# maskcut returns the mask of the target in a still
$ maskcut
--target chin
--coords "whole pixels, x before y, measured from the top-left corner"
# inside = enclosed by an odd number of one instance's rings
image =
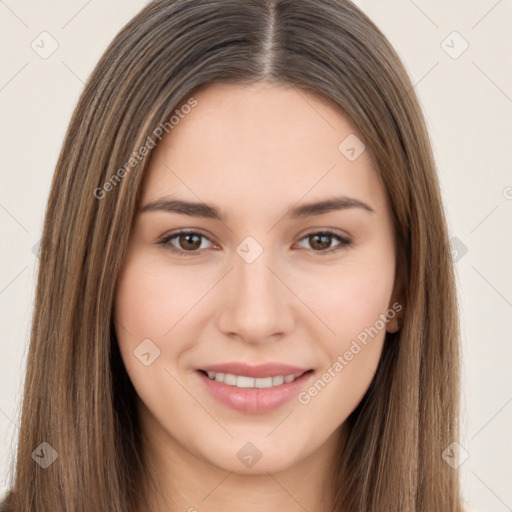
[[[230,440],[230,444],[224,448],[218,445],[218,449],[213,453],[204,453],[205,458],[212,464],[223,470],[239,474],[250,475],[273,473],[284,471],[297,464],[302,456],[306,456],[301,442],[288,437],[286,444],[282,438],[270,439],[269,432],[266,428],[264,433],[259,435],[237,436]]]

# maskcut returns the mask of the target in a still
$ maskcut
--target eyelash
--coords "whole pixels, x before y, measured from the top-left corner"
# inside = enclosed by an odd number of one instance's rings
[[[208,237],[199,232],[183,230],[185,231],[180,231],[164,236],[158,243],[164,246],[168,246],[168,250],[173,253],[183,256],[195,256],[199,254],[200,250],[190,251],[185,251],[177,248],[170,244],[170,241],[182,235],[197,235],[211,242]],[[340,249],[351,245],[351,240],[340,235],[330,230],[326,229],[321,231],[314,231],[306,234],[299,240],[301,241],[313,235],[326,235],[336,239],[340,242],[337,246],[319,251],[312,251],[320,256],[324,256],[336,252]]]

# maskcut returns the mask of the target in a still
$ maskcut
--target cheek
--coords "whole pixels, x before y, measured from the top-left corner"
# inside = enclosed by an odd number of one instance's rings
[[[346,419],[359,403],[370,385],[378,366],[386,333],[386,313],[389,309],[394,281],[394,261],[391,257],[386,261],[376,258],[352,262],[341,265],[334,270],[317,276],[315,280],[308,283],[308,303],[313,311],[318,312],[322,321],[329,329],[322,325],[313,335],[318,341],[325,355],[322,366],[318,372],[317,379],[299,398],[299,402],[304,405],[312,414],[329,412],[330,427],[333,428]]]
[[[394,279],[394,265],[391,261],[389,265],[370,265],[361,263],[357,265],[341,265],[337,268],[307,281],[301,292],[303,296],[307,297],[308,304],[313,311],[318,313],[319,318],[325,326],[323,338],[328,353],[333,356],[348,349],[351,341],[359,336],[364,339],[364,332],[386,329],[382,319],[388,308],[393,289]],[[301,283],[298,277],[294,282]]]
[[[170,272],[165,263],[143,254],[132,254],[126,259],[116,292],[115,307],[115,328],[120,352],[128,375],[142,401],[153,411],[160,411],[162,423],[170,422],[163,411],[174,411],[180,409],[189,398],[174,381],[176,363],[182,353],[188,349],[193,342],[193,338],[186,338],[181,331],[188,313],[192,315],[191,309],[204,292],[202,284],[191,285],[193,275],[189,272]],[[143,358],[144,353],[149,353],[148,361]]]
[[[329,356],[331,367],[334,362],[338,363],[334,369],[338,375],[343,373],[343,379],[350,379],[350,385],[354,390],[359,380],[361,385],[369,384],[372,374],[376,369],[379,361],[386,330],[385,315],[388,306],[391,289],[381,283],[376,288],[374,280],[369,279],[358,279],[356,284],[348,281],[344,290],[336,296],[338,300],[331,301],[332,327],[335,335],[325,337],[325,343],[324,350]]]
[[[131,259],[126,263],[120,279],[116,295],[116,319],[119,325],[129,332],[134,340],[147,338],[154,339],[157,344],[172,336],[172,332],[199,299],[207,290],[207,281],[201,280],[199,276],[190,272],[182,271],[170,272],[162,262],[141,257]]]
[[[183,321],[201,295],[196,285],[191,286],[191,274],[184,272],[166,272],[162,262],[137,254],[127,258],[116,290],[115,309],[115,328],[120,352],[127,372],[138,393],[146,403],[151,403],[155,396],[161,396],[161,390],[170,384],[171,379],[164,369],[174,373],[175,362],[188,347],[188,337],[178,335],[183,325]]]

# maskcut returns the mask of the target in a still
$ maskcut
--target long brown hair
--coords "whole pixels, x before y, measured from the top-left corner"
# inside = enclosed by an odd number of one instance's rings
[[[367,512],[462,511],[458,472],[443,460],[442,452],[459,437],[459,337],[454,275],[437,173],[427,130],[413,86],[396,52],[372,21],[348,0],[163,0],[151,2],[121,30],[105,52],[89,78],[72,117],[54,175],[42,235],[36,295],[24,391],[17,456],[5,511],[134,511],[140,497],[144,466],[141,456],[141,432],[135,404],[135,392],[122,363],[113,326],[113,302],[144,175],[159,126],[169,130],[169,120],[179,106],[187,103],[197,89],[218,81],[246,85],[262,81],[280,83],[323,96],[352,121],[373,158],[391,206],[397,242],[397,270],[404,276],[405,290],[401,331],[387,334],[379,367],[367,394],[349,418],[350,435],[332,479],[334,511]],[[43,469],[31,455],[45,441],[59,454],[54,463]]]

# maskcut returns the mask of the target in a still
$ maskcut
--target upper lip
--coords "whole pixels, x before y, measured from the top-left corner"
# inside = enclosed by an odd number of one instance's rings
[[[268,363],[255,365],[239,362],[230,362],[205,366],[197,369],[208,372],[209,371],[217,373],[226,373],[235,375],[252,377],[256,378],[281,376],[302,374],[312,369],[277,363]]]

